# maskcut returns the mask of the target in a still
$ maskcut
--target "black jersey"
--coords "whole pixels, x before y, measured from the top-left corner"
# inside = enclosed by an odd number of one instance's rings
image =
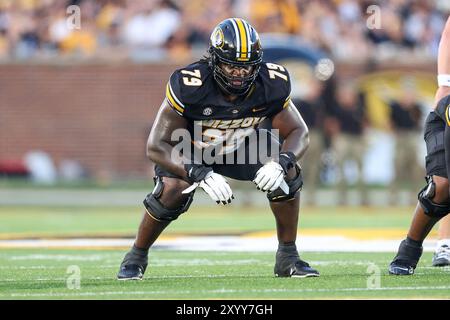
[[[448,126],[450,126],[450,116],[449,112],[450,104],[450,95],[448,95],[439,100],[439,101],[435,109],[435,111],[441,118],[445,120]]]
[[[285,68],[277,64],[262,62],[258,76],[247,94],[232,102],[226,100],[221,90],[214,80],[213,72],[206,61],[201,60],[176,71],[172,74],[166,88],[166,98],[171,107],[181,116],[187,119],[189,123],[189,129],[193,131],[195,126],[201,126],[202,139],[193,139],[196,146],[204,146],[224,143],[224,148],[221,153],[228,153],[235,150],[243,140],[247,136],[254,132],[255,127],[265,119],[273,116],[288,106],[290,99],[290,93],[291,87],[289,75]]]

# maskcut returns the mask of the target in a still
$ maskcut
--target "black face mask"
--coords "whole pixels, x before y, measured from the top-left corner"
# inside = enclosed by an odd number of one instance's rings
[[[254,65],[254,69],[250,75],[244,77],[236,76],[232,76],[225,73],[219,65],[219,63],[213,63],[214,78],[219,85],[226,93],[234,95],[243,95],[247,93],[251,87],[255,80],[258,74],[260,68],[259,64]],[[233,84],[238,81],[242,84]]]

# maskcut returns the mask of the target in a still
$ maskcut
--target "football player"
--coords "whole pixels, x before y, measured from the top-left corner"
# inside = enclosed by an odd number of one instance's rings
[[[448,215],[439,222],[438,239],[436,246],[435,252],[432,260],[432,265],[436,267],[441,267],[450,266],[450,215]]]
[[[318,272],[300,259],[296,246],[297,229],[299,210],[299,191],[303,185],[300,166],[296,163],[306,151],[309,141],[307,127],[290,98],[291,85],[288,72],[283,66],[263,61],[263,52],[258,34],[254,28],[243,19],[233,18],[221,21],[212,32],[207,57],[174,72],[171,76],[166,87],[166,97],[159,110],[147,142],[147,155],[155,164],[155,188],[144,200],[145,212],[134,244],[123,260],[118,275],[119,280],[142,279],[147,266],[148,250],[166,227],[189,208],[196,188],[202,188],[216,203],[228,204],[235,197],[225,177],[247,181],[253,181],[258,189],[266,193],[276,221],[278,244],[274,273],[280,277],[306,277],[319,276]],[[187,146],[192,145],[195,150],[213,150],[215,160],[219,159],[217,155],[226,156],[227,161],[208,161],[185,152],[179,157],[174,156],[174,150],[180,141],[173,141],[172,133],[181,129],[189,132]],[[277,130],[284,143],[267,130],[257,128],[264,119],[270,120],[273,128]],[[261,155],[266,147],[275,156],[264,159]],[[257,154],[255,162],[249,158]],[[196,137],[195,132],[201,132],[200,137]],[[236,164],[236,158],[244,160]]]
[[[450,202],[448,177],[450,173],[450,83],[450,18],[448,18],[441,37],[438,54],[438,89],[435,96],[435,109],[427,116],[424,132],[424,138],[427,146],[426,167],[426,177],[427,185],[419,192],[417,204],[412,222],[406,238],[401,242],[397,254],[389,267],[389,273],[396,275],[412,275],[421,256],[423,250],[422,243],[436,223],[450,212]]]

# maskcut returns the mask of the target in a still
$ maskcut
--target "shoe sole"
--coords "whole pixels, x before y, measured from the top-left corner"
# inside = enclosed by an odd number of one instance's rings
[[[117,278],[117,280],[122,281],[137,280],[142,280],[142,278],[138,277],[133,277],[129,278]]]
[[[399,276],[410,276],[414,274],[407,274],[395,273],[389,272],[390,275]]]
[[[319,277],[319,275],[317,274],[308,274],[306,275],[293,275],[289,277],[294,278],[300,278],[315,277]]]
[[[301,278],[314,277],[318,277],[321,275],[317,274],[313,274],[297,275],[285,275],[287,276],[275,274],[276,277],[291,278]]]
[[[436,262],[438,263],[433,263],[432,266],[437,267],[443,267],[450,266],[450,262]]]
[[[410,276],[414,274],[414,272],[412,273],[397,273],[390,271],[389,272],[390,275],[401,276]]]

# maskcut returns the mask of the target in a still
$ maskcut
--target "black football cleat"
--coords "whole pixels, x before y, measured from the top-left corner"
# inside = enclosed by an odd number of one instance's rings
[[[400,244],[397,254],[389,266],[388,270],[389,274],[396,275],[413,275],[418,262],[422,254],[423,250],[423,246],[418,246],[410,242],[409,239],[404,239]]]
[[[389,274],[396,275],[413,275],[414,273],[415,267],[413,266],[409,263],[405,261],[399,260],[394,260],[389,266]]]
[[[300,278],[313,277],[317,277],[320,275],[318,271],[309,266],[309,264],[302,260],[299,259],[294,262],[288,265],[284,265],[277,262],[274,269],[275,276],[280,277],[295,277]]]
[[[123,265],[121,266],[118,274],[117,277],[118,280],[142,280],[146,267],[146,265],[144,266],[139,265],[135,264],[132,264],[128,265]]]

